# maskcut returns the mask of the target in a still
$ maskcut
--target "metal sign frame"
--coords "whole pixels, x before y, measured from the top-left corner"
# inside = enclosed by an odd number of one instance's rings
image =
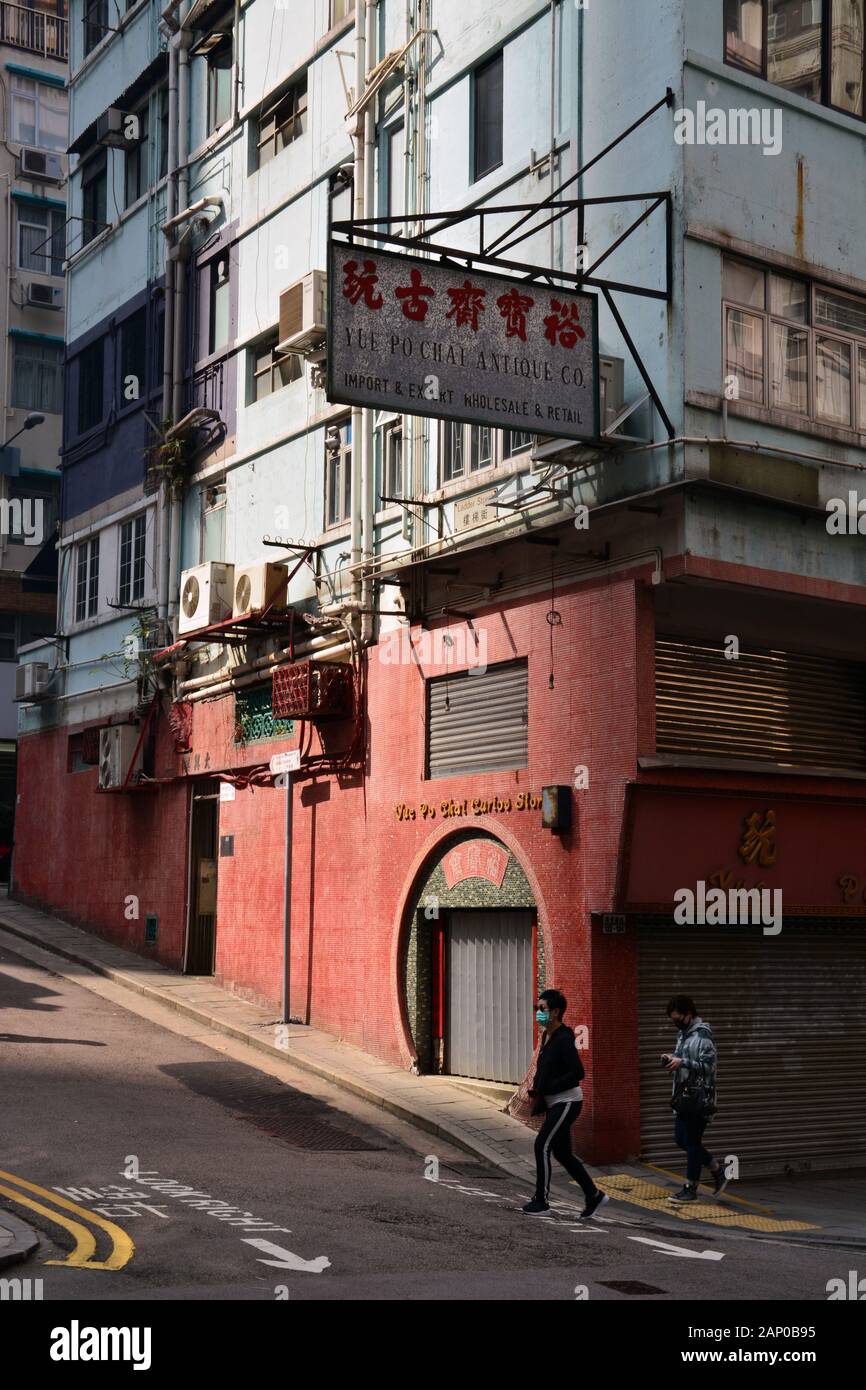
[[[601,291],[670,439],[677,433],[614,299],[614,291],[671,303],[673,282],[673,197],[669,190],[591,197],[564,198],[560,195],[662,108],[674,106],[674,92],[668,87],[666,95],[539,203],[472,207],[443,212],[342,220],[331,224],[331,239],[354,245],[359,241],[372,250],[371,242],[421,254],[425,257],[472,271],[479,265],[512,275],[522,283],[545,281],[551,286],[558,283],[576,292],[595,287]],[[588,268],[572,272],[506,258],[503,253],[572,213],[578,214],[578,244],[583,246],[586,209],[627,203],[650,203],[641,213]],[[663,290],[599,277],[594,272],[636,231],[660,209],[665,209],[665,284]],[[435,242],[430,239],[452,227],[472,222],[478,224],[478,251],[472,251]],[[486,225],[490,218],[513,214],[517,218],[510,228],[486,243]],[[394,228],[422,225],[422,232],[410,236],[397,234]],[[525,228],[545,210],[551,215],[539,223]],[[417,401],[411,414],[435,414],[417,409]],[[328,283],[329,308],[334,288]]]

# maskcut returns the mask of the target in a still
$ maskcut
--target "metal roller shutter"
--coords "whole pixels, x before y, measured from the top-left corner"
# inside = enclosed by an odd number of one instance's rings
[[[528,670],[526,660],[493,666],[484,671],[472,670],[427,681],[428,754],[427,776],[434,778],[472,772],[503,770],[526,767],[528,754]]]
[[[741,651],[737,660],[726,660],[724,644],[661,636],[656,641],[656,723],[658,752],[755,759],[793,765],[812,765],[866,771],[866,666],[857,663],[784,651]]]
[[[472,910],[450,912],[447,936],[446,1006],[447,1010],[446,1065],[447,1073],[518,1084],[522,1081],[531,1060],[533,1047],[533,1011],[532,912]]]
[[[661,1166],[682,1169],[683,1154],[673,1143],[673,1115],[669,1105],[671,1076],[659,1068],[659,1053],[673,1051],[676,1035],[664,1013],[669,998],[678,991],[694,996],[701,1015],[713,1028],[719,1054],[718,1111],[707,1132],[707,1146],[715,1153],[739,1157],[741,1177],[765,1172],[863,1166],[866,1154],[866,925],[813,921],[796,923],[786,920],[778,937],[766,937],[755,927],[679,927],[664,919],[642,919],[638,926],[639,1031],[642,1158]]]

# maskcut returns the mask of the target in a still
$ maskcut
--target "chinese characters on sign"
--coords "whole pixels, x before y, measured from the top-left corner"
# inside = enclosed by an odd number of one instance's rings
[[[333,402],[439,417],[574,439],[598,436],[597,367],[597,306],[596,297],[555,287],[332,241],[329,256],[329,301],[328,397]]]
[[[486,840],[471,840],[458,846],[447,854],[442,861],[447,886],[450,890],[458,883],[471,878],[483,878],[501,888],[508,862],[508,852],[502,847]]]

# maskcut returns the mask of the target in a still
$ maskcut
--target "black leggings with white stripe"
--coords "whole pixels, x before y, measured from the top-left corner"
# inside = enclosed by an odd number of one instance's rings
[[[578,1183],[589,1200],[596,1192],[595,1184],[581,1161],[571,1153],[571,1127],[582,1109],[582,1102],[557,1103],[548,1109],[544,1122],[536,1137],[535,1152],[537,1173],[536,1200],[548,1202],[551,1177],[551,1154]]]

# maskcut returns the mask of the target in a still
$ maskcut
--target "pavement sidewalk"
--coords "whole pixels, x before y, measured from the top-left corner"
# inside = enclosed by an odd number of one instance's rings
[[[187,1017],[310,1072],[374,1104],[531,1186],[534,1180],[534,1132],[501,1111],[502,1098],[486,1098],[482,1082],[476,1090],[444,1076],[416,1076],[317,1029],[302,1025],[280,1025],[271,1011],[249,1004],[215,985],[210,978],[185,976],[4,895],[0,899],[0,929],[112,980]],[[722,1205],[706,1200],[682,1211],[666,1202],[670,1192],[681,1185],[681,1175],[629,1162],[593,1168],[599,1184],[631,1212],[682,1236],[686,1223],[734,1229],[739,1233],[866,1249],[866,1174],[767,1180],[747,1187],[749,1198],[731,1195]],[[557,1173],[558,1192],[573,1203],[582,1195]]]
[[[13,1265],[28,1258],[38,1246],[39,1240],[35,1232],[21,1220],[0,1208],[0,1269]]]

